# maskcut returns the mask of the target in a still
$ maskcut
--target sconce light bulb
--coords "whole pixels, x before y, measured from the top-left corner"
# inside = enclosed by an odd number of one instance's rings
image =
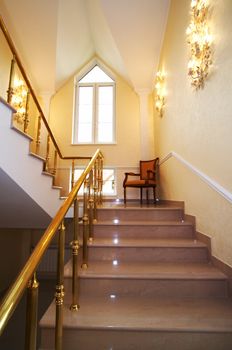
[[[192,0],[191,3],[191,7],[194,8],[197,4],[197,0]]]

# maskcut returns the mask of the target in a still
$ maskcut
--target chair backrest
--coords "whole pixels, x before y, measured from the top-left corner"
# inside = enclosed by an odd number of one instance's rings
[[[155,177],[154,173],[152,173],[156,171],[156,169],[158,162],[159,159],[157,157],[156,159],[145,161],[140,161],[140,178],[144,180],[150,179],[154,179]],[[149,174],[149,169],[152,172],[150,173]]]

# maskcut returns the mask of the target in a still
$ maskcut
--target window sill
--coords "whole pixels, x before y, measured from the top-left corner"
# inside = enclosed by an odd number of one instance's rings
[[[117,145],[117,142],[113,142],[111,143],[72,143],[69,145],[74,146],[106,146]]]

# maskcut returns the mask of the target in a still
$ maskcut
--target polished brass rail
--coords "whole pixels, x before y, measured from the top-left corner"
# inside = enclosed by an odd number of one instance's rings
[[[74,204],[74,229],[73,240],[71,244],[72,248],[73,277],[72,278],[72,301],[70,309],[74,311],[79,309],[78,263],[79,237],[80,229],[79,224],[78,203],[77,194],[83,183],[85,186],[84,198],[83,235],[83,256],[82,267],[88,267],[88,241],[93,239],[93,222],[96,221],[96,207],[102,200],[102,175],[103,157],[100,150],[97,150],[92,158],[87,156],[64,156],[61,151],[52,132],[34,91],[25,71],[19,56],[12,40],[0,15],[0,27],[11,51],[13,58],[12,57],[8,91],[7,92],[9,105],[14,94],[13,83],[13,79],[16,63],[27,87],[26,111],[24,115],[24,122],[23,131],[27,133],[29,126],[29,117],[28,113],[29,95],[32,97],[38,112],[37,129],[34,139],[36,153],[39,154],[41,143],[41,122],[43,122],[47,132],[46,136],[47,140],[44,170],[56,176],[57,168],[57,156],[64,160],[72,160],[72,189],[68,196],[41,238],[28,260],[2,301],[0,308],[0,335],[1,335],[20,300],[25,290],[27,290],[26,340],[25,345],[25,350],[36,350],[37,311],[39,282],[38,284],[36,277],[36,270],[42,258],[48,247],[58,230],[59,230],[59,237],[56,292],[55,294],[56,310],[55,343],[55,350],[62,350],[62,338],[63,328],[62,324],[63,314],[64,284],[63,286],[64,274],[64,247],[65,231],[64,218],[71,205]],[[74,182],[75,160],[91,160],[75,184]],[[54,148],[50,149],[52,141]]]
[[[91,171],[94,167],[96,161],[103,158],[101,151],[98,149],[93,156],[91,160],[77,181],[66,200],[58,211],[35,248],[30,257],[6,295],[1,304],[0,311],[0,336],[3,331],[6,325],[13,313],[23,293],[26,289],[30,280],[33,276],[46,250],[53,238],[63,221],[68,210],[76,199],[79,190],[81,186],[89,175]]]

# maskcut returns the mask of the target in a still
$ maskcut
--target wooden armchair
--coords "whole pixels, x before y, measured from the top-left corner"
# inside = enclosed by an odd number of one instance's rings
[[[153,188],[154,204],[156,201],[156,189],[158,177],[158,172],[159,158],[157,158],[153,160],[144,161],[140,161],[140,173],[138,174],[130,172],[131,173],[125,173],[125,178],[123,182],[124,192],[124,202],[126,205],[126,191],[127,187],[134,188],[140,188],[140,200],[142,204],[143,188],[147,189],[146,193],[147,203],[148,201],[148,188]],[[138,177],[140,178],[138,179],[133,179],[129,180],[129,176]]]

